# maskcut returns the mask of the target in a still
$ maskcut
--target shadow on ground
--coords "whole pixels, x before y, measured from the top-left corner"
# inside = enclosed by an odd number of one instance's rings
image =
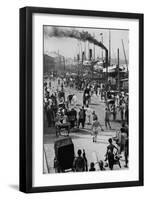
[[[12,185],[14,184],[10,185],[9,186],[9,187],[15,190],[19,191],[19,186],[17,185]]]

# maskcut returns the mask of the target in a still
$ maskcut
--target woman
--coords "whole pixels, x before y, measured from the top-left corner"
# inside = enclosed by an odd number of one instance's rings
[[[93,122],[92,126],[93,136],[93,142],[97,142],[97,137],[99,129],[98,131],[99,126],[100,127],[102,132],[103,130],[103,129],[97,118],[97,116]]]

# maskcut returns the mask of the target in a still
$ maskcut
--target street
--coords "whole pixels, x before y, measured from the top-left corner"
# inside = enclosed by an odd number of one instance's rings
[[[96,170],[99,170],[99,167],[97,161],[102,160],[104,161],[107,147],[108,143],[108,139],[114,137],[116,134],[116,130],[119,130],[121,127],[121,123],[116,120],[114,123],[111,119],[111,125],[112,129],[111,130],[107,130],[105,126],[104,118],[105,112],[105,105],[104,101],[99,98],[101,97],[94,94],[91,99],[90,109],[91,108],[97,114],[99,121],[102,126],[104,130],[105,131],[99,131],[99,133],[96,144],[95,142],[94,144],[92,140],[91,129],[91,125],[86,124],[83,130],[80,126],[80,128],[73,128],[70,133],[69,135],[73,141],[75,154],[77,157],[77,151],[78,149],[85,150],[86,155],[88,162],[88,169],[91,162],[97,163],[95,165]],[[44,128],[44,134],[43,138],[44,142],[44,156],[46,160],[46,163],[44,160],[44,167],[43,172],[46,173],[55,173],[54,164],[54,159],[55,155],[54,148],[54,143],[57,139],[55,133],[55,128],[51,127],[47,128],[48,127]],[[79,91],[73,88],[65,87],[64,89],[66,98],[71,92],[77,96],[76,110],[79,111],[79,108],[81,108],[83,104],[83,91]],[[123,155],[122,153],[122,157],[120,160],[121,165],[123,170],[125,164]],[[53,81],[55,82],[52,82],[52,90],[56,90],[54,89],[57,88],[57,81]],[[120,169],[118,165],[114,165],[114,170]],[[60,138],[64,137],[68,137],[63,134]],[[105,170],[109,170],[108,166]],[[117,116],[117,119],[121,117]]]

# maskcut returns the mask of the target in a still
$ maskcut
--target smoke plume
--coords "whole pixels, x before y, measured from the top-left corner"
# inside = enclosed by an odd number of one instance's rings
[[[100,42],[95,39],[91,34],[86,31],[81,31],[81,32],[75,29],[73,29],[67,30],[55,27],[52,27],[50,30],[46,27],[44,27],[44,31],[45,35],[49,36],[50,37],[65,37],[72,38],[83,41],[87,41],[100,47],[105,50],[106,50],[106,47]]]

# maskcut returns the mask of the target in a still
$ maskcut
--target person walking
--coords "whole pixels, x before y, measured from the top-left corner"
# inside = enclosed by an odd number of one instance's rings
[[[125,104],[122,99],[122,102],[120,106],[120,113],[122,123],[124,120],[124,114],[125,108]]]
[[[115,104],[113,104],[111,110],[112,108],[113,119],[115,122],[116,118],[116,109]]]
[[[81,110],[80,108],[79,114],[78,127],[79,129],[80,124],[82,124],[82,128],[84,128],[85,124],[86,116],[86,112],[84,108],[84,107],[83,105]]]
[[[108,162],[110,170],[113,170],[114,160],[114,150],[115,148],[118,152],[118,148],[114,145],[112,144],[112,140],[110,137],[108,141],[109,143],[109,145],[107,147],[106,157],[105,161],[108,160]]]
[[[94,122],[96,119],[98,119],[98,117],[96,113],[95,112],[94,110],[92,113],[92,118]]]
[[[102,132],[103,130],[103,129],[100,123],[97,118],[93,121],[92,127],[93,137],[93,142],[97,142],[97,137],[99,132],[99,128],[100,126]]]
[[[111,130],[110,119],[110,112],[107,107],[105,110],[105,126],[107,130],[107,124]]]
[[[91,125],[91,118],[92,114],[92,110],[87,104],[86,110],[87,124],[90,125]]]
[[[90,101],[90,89],[88,85],[84,91],[83,96],[83,105],[89,105]]]

